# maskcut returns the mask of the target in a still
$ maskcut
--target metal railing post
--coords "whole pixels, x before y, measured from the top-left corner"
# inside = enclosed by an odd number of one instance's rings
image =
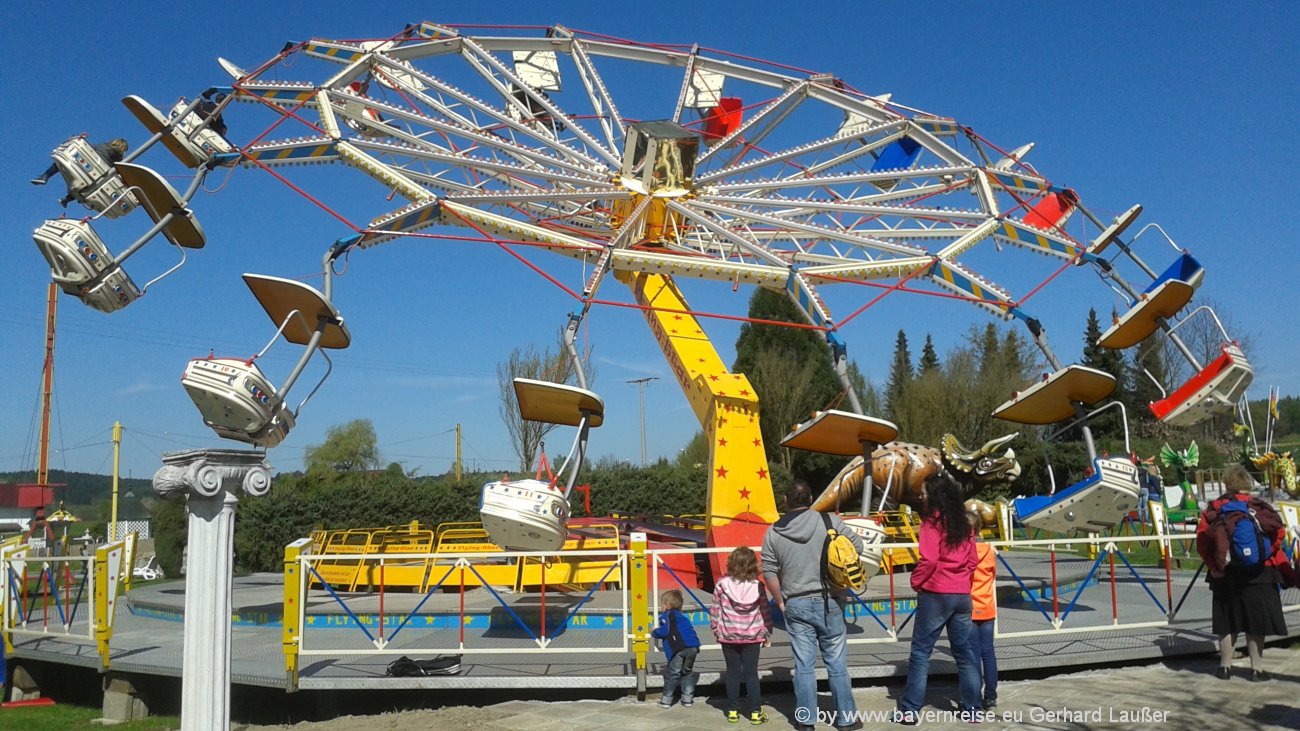
[[[282,648],[285,660],[287,692],[296,692],[298,688],[300,625],[299,627],[300,609],[303,605],[301,568],[299,558],[304,548],[310,545],[311,538],[302,538],[287,545],[284,554],[284,598],[282,612]]]
[[[647,684],[647,657],[649,650],[649,635],[650,607],[648,572],[649,561],[646,554],[647,538],[645,532],[632,532],[629,537],[630,546],[628,588],[631,599],[631,635],[637,679],[637,692],[639,701],[645,699]]]
[[[103,672],[108,669],[110,662],[110,644],[112,629],[109,613],[110,609],[110,592],[115,589],[110,587],[108,567],[110,546],[101,546],[96,549],[91,573],[94,602],[94,634]]]

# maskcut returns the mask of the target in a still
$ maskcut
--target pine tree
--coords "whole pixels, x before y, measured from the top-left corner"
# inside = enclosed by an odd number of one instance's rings
[[[902,429],[907,416],[905,405],[907,391],[915,377],[906,335],[900,328],[897,335],[889,379],[886,388],[886,411],[888,418]]]
[[[931,335],[927,333],[920,360],[919,362],[918,375],[922,377],[939,371],[940,367],[940,362],[933,345]]]
[[[1102,333],[1095,309],[1090,308],[1084,334],[1083,365],[1112,375],[1116,382],[1116,389],[1109,399],[1121,401],[1131,414],[1133,410],[1132,392],[1128,385],[1130,371],[1122,351],[1103,347],[1097,344]],[[1097,431],[1116,437],[1123,435],[1119,415],[1106,414],[1094,421],[1094,426]]]
[[[1158,333],[1149,336],[1138,344],[1130,367],[1132,388],[1132,408],[1130,412],[1133,428],[1144,436],[1155,436],[1160,432],[1159,423],[1150,409],[1149,404],[1164,397],[1157,383],[1164,385],[1168,378],[1168,370],[1165,364],[1161,337]]]

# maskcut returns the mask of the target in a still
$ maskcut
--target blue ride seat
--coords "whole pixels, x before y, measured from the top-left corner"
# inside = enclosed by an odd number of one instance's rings
[[[1166,281],[1175,280],[1186,282],[1195,289],[1199,286],[1204,274],[1204,269],[1197,259],[1188,253],[1184,253],[1177,259],[1146,288],[1142,294],[1146,294],[1151,292]]]
[[[873,172],[878,172],[910,168],[920,154],[921,144],[911,139],[905,137],[891,143],[882,150],[871,170]]]
[[[1114,526],[1138,503],[1137,469],[1130,461],[1099,458],[1094,461],[1091,474],[1054,495],[1020,498],[1013,500],[1013,508],[1017,519],[1025,526],[1062,533],[1078,530],[1089,532],[1098,532]]]

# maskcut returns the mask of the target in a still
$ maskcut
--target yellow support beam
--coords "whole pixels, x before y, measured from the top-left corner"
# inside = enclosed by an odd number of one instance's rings
[[[631,289],[638,303],[646,308],[643,313],[672,370],[711,443],[705,517],[711,546],[757,545],[767,525],[779,518],[760,429],[758,397],[745,375],[728,371],[672,279],[665,274],[617,272],[616,277]]]

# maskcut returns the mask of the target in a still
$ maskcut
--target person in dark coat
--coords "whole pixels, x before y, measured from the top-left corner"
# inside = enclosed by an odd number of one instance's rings
[[[1262,667],[1261,653],[1265,636],[1288,634],[1278,586],[1281,576],[1280,571],[1290,573],[1283,549],[1285,542],[1285,527],[1279,515],[1267,502],[1250,494],[1253,481],[1242,465],[1232,465],[1225,474],[1226,493],[1211,503],[1200,515],[1196,540],[1197,550],[1209,572],[1207,578],[1212,594],[1212,630],[1220,641],[1220,665],[1215,675],[1221,679],[1231,679],[1231,664],[1237,634],[1245,634],[1251,670],[1249,678],[1255,682],[1270,678]],[[1269,555],[1255,565],[1247,566],[1231,556],[1231,528],[1221,514],[1223,507],[1232,500],[1245,501],[1258,524],[1259,532],[1269,540]],[[1234,520],[1250,520],[1236,512]]]
[[[111,166],[114,163],[119,162],[123,159],[128,149],[128,142],[122,138],[116,138],[108,142],[91,144],[91,148]],[[40,186],[46,184],[48,180],[59,172],[57,164],[52,164],[42,174],[30,180],[31,184]]]

